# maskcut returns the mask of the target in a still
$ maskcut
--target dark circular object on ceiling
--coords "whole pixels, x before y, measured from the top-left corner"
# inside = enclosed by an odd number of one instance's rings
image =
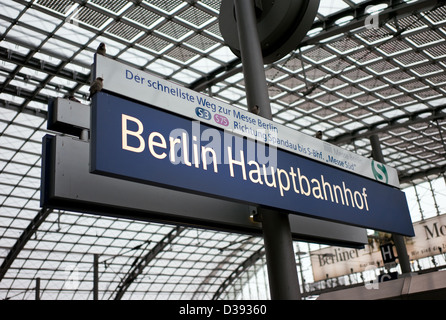
[[[254,0],[256,8],[257,28],[262,51],[263,59],[265,64],[273,63],[286,55],[297,47],[310,29],[316,16],[320,0]],[[240,57],[240,49],[236,17],[235,13],[234,0],[222,0],[220,9],[219,24],[221,33],[226,43],[234,54]]]

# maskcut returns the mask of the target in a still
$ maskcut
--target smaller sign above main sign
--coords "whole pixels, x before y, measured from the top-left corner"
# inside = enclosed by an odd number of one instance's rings
[[[95,64],[95,75],[104,78],[103,90],[121,95],[143,103],[148,104],[179,115],[208,124],[221,129],[266,143],[272,146],[327,165],[381,182],[399,188],[399,183],[397,171],[389,166],[376,162],[328,143],[322,140],[312,137],[225,103],[213,98],[175,84],[138,69],[125,65],[114,60],[98,55]]]
[[[393,187],[266,145],[196,121],[99,91],[93,99],[92,110],[91,168],[92,172],[239,202],[251,205],[261,205],[285,211],[362,227],[408,235],[414,233],[404,193]]]

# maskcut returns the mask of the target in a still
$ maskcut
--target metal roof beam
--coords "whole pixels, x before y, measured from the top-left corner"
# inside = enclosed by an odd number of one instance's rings
[[[139,262],[132,267],[129,271],[126,277],[123,278],[120,283],[117,287],[116,293],[115,300],[120,300],[125,293],[129,287],[143,271],[146,266],[178,236],[183,232],[186,228],[178,226],[172,230],[159,242],[155,246],[151,251],[140,259],[140,261],[138,257],[135,261],[139,261]]]
[[[375,123],[372,125],[363,127],[327,140],[327,142],[337,145],[343,144],[347,144],[355,140],[363,138],[367,138],[374,134],[386,132],[399,128],[418,123],[426,122],[446,118],[446,112],[445,114],[446,105],[442,105],[437,107],[422,110],[405,115],[382,121]]]
[[[370,6],[378,5],[384,2],[381,0],[373,0],[359,4],[354,10],[348,9],[344,10],[325,19],[314,23],[312,29],[322,28],[324,30],[314,36],[305,38],[298,47],[316,44],[323,40],[333,36],[342,34],[354,29],[365,26],[366,19],[371,15],[366,13],[366,9]],[[445,4],[445,0],[422,0],[412,3],[408,3],[403,0],[396,0],[391,2],[388,8],[379,13],[380,21],[386,21],[399,16],[407,15],[432,9],[438,6]],[[343,25],[336,24],[337,20],[348,16],[354,16],[353,20]]]
[[[225,289],[233,283],[242,273],[253,265],[266,254],[265,253],[263,246],[262,248],[255,252],[236,268],[223,282],[217,290],[214,295],[212,299],[212,300],[216,300],[220,298],[221,294],[225,291]]]
[[[48,216],[54,209],[50,209],[42,208],[20,236],[16,243],[14,244],[0,267],[0,281],[2,281],[6,274],[9,268],[24,247],[28,241],[37,230],[41,224],[41,223],[45,221]]]
[[[445,174],[446,170],[446,165],[445,165],[437,167],[433,168],[432,168],[422,171],[417,172],[409,175],[403,175],[399,177],[400,183],[403,184],[407,184],[411,183],[415,180],[420,179],[425,181],[427,177],[437,175]]]
[[[382,4],[382,0],[372,0],[359,5],[354,10],[348,9],[335,14],[324,20],[313,23],[312,29],[323,28],[323,31],[314,36],[305,38],[298,46],[298,48],[318,43],[323,40],[332,36],[344,33],[364,25],[366,19],[369,15],[365,13],[367,7],[375,5]],[[381,18],[387,20],[391,18],[415,12],[427,10],[445,3],[445,0],[426,0],[418,1],[412,4],[408,4],[404,0],[393,1],[393,5],[379,14]],[[235,68],[240,63],[240,59],[236,59],[224,67],[218,69],[206,76],[195,81],[189,88],[199,91],[217,83],[234,74],[241,71],[241,68]],[[348,15],[352,15],[356,18],[351,22],[341,26],[337,25],[336,21]],[[225,71],[225,74],[220,74]]]

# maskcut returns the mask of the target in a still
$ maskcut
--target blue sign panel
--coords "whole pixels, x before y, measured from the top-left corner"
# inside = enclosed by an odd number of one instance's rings
[[[414,235],[408,207],[404,193],[393,187],[275,148],[271,148],[265,144],[164,111],[101,92],[93,98],[92,110],[91,171],[97,173],[220,198],[273,208],[283,211],[379,230],[410,236]],[[196,112],[206,118],[206,113],[197,108]]]

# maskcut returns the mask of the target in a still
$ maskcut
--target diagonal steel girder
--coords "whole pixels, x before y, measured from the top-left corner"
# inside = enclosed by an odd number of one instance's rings
[[[214,294],[212,300],[218,300],[227,287],[229,287],[244,271],[248,269],[253,265],[265,255],[265,251],[263,247],[262,248],[255,252],[236,268],[223,282]]]
[[[4,260],[0,268],[0,282],[2,281],[6,274],[9,268],[24,247],[28,241],[37,230],[41,224],[45,221],[48,216],[53,210],[53,209],[42,208],[37,214],[27,227],[13,246]]]
[[[172,230],[159,242],[155,246],[152,250],[141,258],[138,263],[133,266],[128,273],[126,277],[123,278],[118,286],[117,285],[115,300],[120,300],[130,286],[135,280],[143,271],[148,264],[161,252],[171,243],[173,242],[175,238],[179,236],[186,228],[185,227],[177,226]]]

